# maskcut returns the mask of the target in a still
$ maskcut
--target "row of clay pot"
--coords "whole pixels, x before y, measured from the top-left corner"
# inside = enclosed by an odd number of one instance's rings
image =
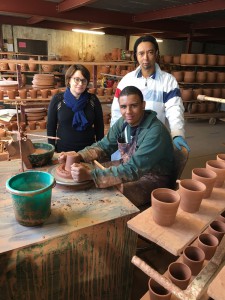
[[[178,82],[182,82],[193,83],[195,82],[200,83],[225,83],[225,72],[205,71],[197,71],[199,72],[191,71],[172,71],[172,75],[175,77]]]
[[[196,65],[221,66],[225,66],[225,55],[204,54],[187,54],[183,53],[179,56],[165,55],[161,57],[162,62],[166,63],[164,64],[169,64],[174,63],[172,64],[191,65]]]
[[[29,97],[32,99],[36,99],[39,95],[43,98],[47,98],[50,96],[52,96],[60,92],[62,90],[58,89],[50,89],[52,90],[46,89],[39,89],[41,90],[35,89],[30,89],[29,91],[26,89],[22,89],[18,90],[8,90],[6,91],[0,90],[0,100],[2,100],[4,99],[4,95],[7,95],[9,99],[14,99],[18,96],[22,99],[26,99]]]
[[[2,136],[5,136],[4,132],[9,131],[16,131],[18,130],[18,126],[17,121],[12,121],[14,122],[10,122],[3,124],[1,124],[0,129],[0,138],[2,133]],[[46,129],[46,125],[47,121],[45,120],[41,120],[39,121],[29,121],[28,123],[30,130],[35,130],[37,126],[38,124],[40,128],[41,129]],[[25,131],[26,131],[27,124],[24,122],[19,122],[20,130]]]
[[[109,96],[113,94],[114,90],[113,87],[107,88],[100,87],[98,88],[90,88],[88,89],[89,93],[96,94],[99,96],[103,96],[105,95]]]
[[[180,88],[181,96],[182,100],[185,102],[195,100],[197,100],[197,96],[200,95],[205,95],[210,97],[219,98],[225,98],[225,88],[221,89],[222,88],[198,88],[194,89],[190,88]]]
[[[218,218],[209,225],[207,230],[199,235],[195,243],[185,248],[182,255],[177,261],[173,262],[169,265],[167,270],[166,275],[170,281],[182,290],[185,290],[188,286],[193,276],[197,276],[202,269],[205,261],[209,261],[214,255],[218,246],[224,235],[225,231],[225,212],[223,212]],[[167,300],[171,299],[172,293],[157,282],[154,279],[150,278],[148,284],[150,299],[159,300]]]
[[[112,75],[123,76],[130,72],[134,70],[134,67],[132,66],[121,66],[119,65],[115,67],[114,66],[106,65],[101,67],[101,73],[110,74]]]
[[[206,113],[212,113],[217,111],[217,106],[215,102],[211,102],[207,101],[208,102],[197,102],[192,103],[184,102],[184,104],[185,110],[192,114],[201,113],[201,114]]]
[[[9,63],[2,61],[0,63],[0,71],[5,71],[10,70],[15,72],[16,70],[16,65],[18,64],[11,62]],[[34,62],[30,63],[20,63],[22,73],[23,72],[27,70],[32,71],[32,72],[37,70],[38,64],[36,64]],[[46,64],[42,64],[41,66],[43,71],[46,72],[53,72],[54,70],[54,65]]]

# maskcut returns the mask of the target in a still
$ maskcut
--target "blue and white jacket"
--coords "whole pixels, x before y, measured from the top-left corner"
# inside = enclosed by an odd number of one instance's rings
[[[122,78],[117,87],[113,101],[111,109],[111,127],[121,116],[118,100],[119,95],[122,90],[127,86],[135,86],[141,90],[144,96],[144,100],[146,101],[146,110],[154,110],[157,114],[157,118],[165,124],[167,118],[169,125],[172,138],[176,136],[181,136],[185,138],[184,121],[184,108],[183,103],[181,97],[179,86],[174,76],[166,72],[161,70],[158,64],[155,64],[155,73],[146,79],[142,75],[140,66],[135,70],[127,74]]]

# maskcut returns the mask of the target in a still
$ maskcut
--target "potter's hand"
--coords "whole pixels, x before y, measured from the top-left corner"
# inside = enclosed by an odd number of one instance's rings
[[[182,136],[177,136],[173,138],[173,141],[175,145],[178,150],[181,150],[181,146],[185,147],[186,148],[188,152],[190,152],[190,148],[187,143]]]
[[[62,164],[66,162],[66,153],[64,152],[62,152],[59,154],[58,161],[61,165]]]
[[[74,163],[71,167],[71,173],[72,177],[75,182],[80,182],[90,180],[92,180],[91,173],[91,171],[83,166],[83,165],[76,163]]]

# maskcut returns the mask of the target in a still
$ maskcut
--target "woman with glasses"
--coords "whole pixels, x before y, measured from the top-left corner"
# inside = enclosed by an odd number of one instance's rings
[[[47,134],[49,136],[59,137],[59,140],[48,139],[48,142],[56,147],[56,152],[69,151],[78,151],[91,144],[102,139],[104,135],[104,129],[103,114],[101,104],[96,95],[88,93],[87,87],[90,80],[90,73],[87,68],[82,65],[71,65],[68,69],[65,75],[66,91],[54,95],[49,105],[48,113]]]

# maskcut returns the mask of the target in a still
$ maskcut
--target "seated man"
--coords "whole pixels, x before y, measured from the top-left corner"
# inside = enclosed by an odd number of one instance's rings
[[[109,159],[112,153],[119,149],[121,153],[121,160],[116,163],[110,162],[111,166],[104,169],[97,168],[93,170],[89,170],[80,164],[73,164],[71,168],[71,172],[73,179],[77,182],[81,182],[87,180],[93,180],[97,188],[105,188],[116,185],[122,184],[122,193],[135,205],[139,207],[148,203],[150,207],[150,195],[152,190],[159,187],[166,187],[170,188],[174,183],[174,153],[172,140],[169,132],[162,122],[158,120],[154,111],[145,111],[145,103],[142,92],[137,88],[133,86],[127,86],[122,90],[118,100],[122,116],[109,130],[108,134],[100,141],[89,146],[78,152],[82,161],[87,162],[100,161]],[[62,154],[59,160],[66,158]]]

